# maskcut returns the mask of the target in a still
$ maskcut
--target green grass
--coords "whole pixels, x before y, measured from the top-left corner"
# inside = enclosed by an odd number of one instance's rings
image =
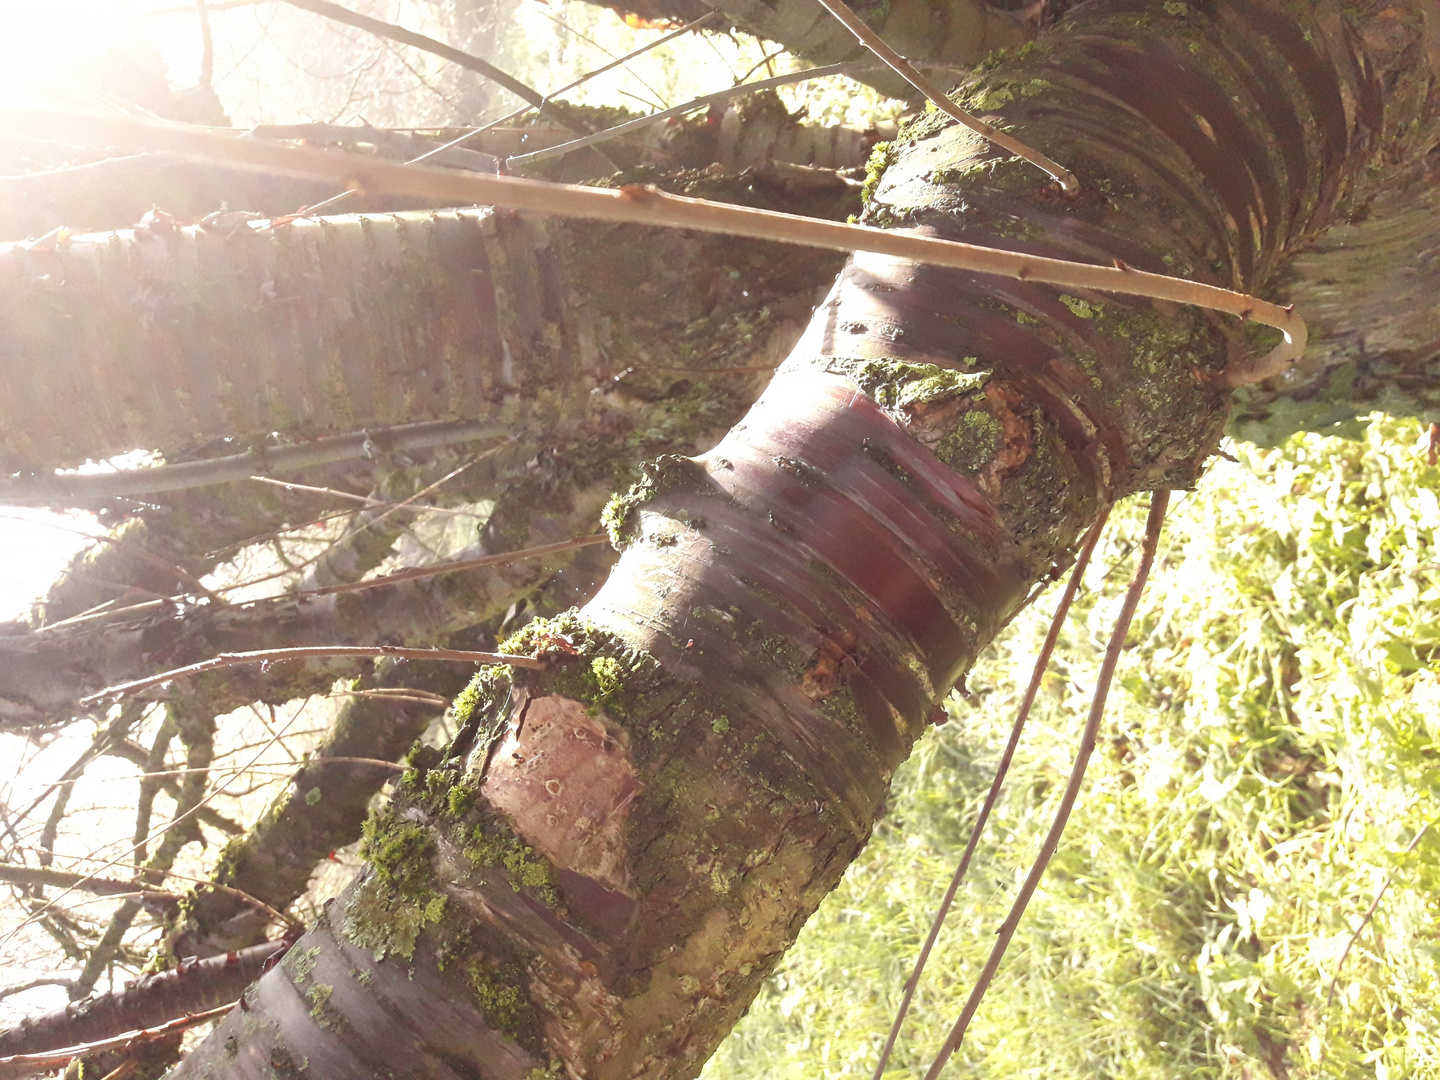
[[[1440,988],[1437,983],[1440,828],[1403,855],[1416,833],[1440,813],[1440,503],[1440,473],[1416,447],[1421,425],[1376,417],[1360,442],[1299,435],[1277,450],[1234,447],[1240,464],[1218,461],[1197,491],[1177,498],[1152,582],[1132,630],[1090,773],[1064,842],[947,1077],[1145,1078],[1398,1077],[1440,1075]],[[911,963],[982,798],[1053,604],[1053,594],[1022,615],[969,677],[979,707],[956,705],[951,723],[926,738],[896,780],[888,818],[706,1071],[706,1080],[777,1080],[869,1074]],[[1119,512],[1098,552],[987,835],[928,969],[888,1076],[921,1076],[963,1000],[1053,812],[1082,725],[1101,651],[1135,558],[1145,510],[1143,498]],[[1343,948],[1383,881],[1394,883],[1340,972],[1331,1008],[1325,999]]]

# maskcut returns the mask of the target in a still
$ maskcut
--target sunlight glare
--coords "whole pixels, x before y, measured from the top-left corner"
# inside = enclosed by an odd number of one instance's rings
[[[141,17],[162,7],[162,0],[0,0],[0,106],[16,107],[66,94],[89,81],[97,58],[116,53],[145,54],[157,49],[165,57],[174,43],[168,40],[179,28],[175,19],[148,19]],[[199,51],[193,16],[188,19],[191,51]]]

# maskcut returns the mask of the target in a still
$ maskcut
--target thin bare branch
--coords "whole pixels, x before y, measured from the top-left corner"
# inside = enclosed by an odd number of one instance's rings
[[[106,878],[88,877],[81,874],[45,868],[0,864],[0,881],[26,885],[46,885],[110,896],[142,896],[147,899],[162,902],[179,901],[178,895],[147,888],[144,883]]]
[[[974,823],[967,843],[904,989],[902,999],[873,1075],[873,1080],[881,1080],[931,952],[976,850],[989,816],[997,800],[1022,733],[1062,629],[1110,512],[1108,505],[1087,533],[1064,591],[1056,607],[1049,630],[1034,664],[1031,679],[1021,703],[1008,740],[997,766],[992,783]]]
[[[449,561],[405,569],[391,574],[352,582],[291,591],[246,602],[248,606],[270,603],[292,602],[300,598],[366,590],[409,580],[418,580],[490,566],[507,565],[527,559],[549,556],[607,542],[608,538],[602,534],[593,534],[565,541],[470,559]],[[110,608],[63,622],[37,628],[36,634],[109,616],[131,615],[167,604],[181,605],[185,598],[180,596],[118,608]]]
[[[960,1046],[967,1028],[996,972],[1027,905],[1039,884],[1058,845],[1080,791],[1104,713],[1108,693],[1124,642],[1154,561],[1169,500],[1168,489],[1153,491],[1140,561],[1131,580],[1104,656],[1093,695],[1090,710],[1070,776],[1050,828],[1005,920],[997,932],[995,943],[963,1009],[926,1074],[925,1080],[936,1080],[951,1056]]]
[[[1384,897],[1393,883],[1398,871],[1397,867],[1389,873],[1351,935],[1336,964],[1335,970],[1327,990],[1325,1007],[1328,1012],[1333,1003],[1335,992],[1342,969],[1359,936],[1374,917]],[[1429,830],[1434,821],[1425,824],[1416,834],[1404,850],[1403,855],[1412,853]]]
[[[718,12],[712,11],[680,27],[673,31],[613,60],[609,63],[588,72],[570,83],[548,93],[545,98],[552,99],[644,54],[694,30],[717,16]],[[490,130],[500,125],[518,119],[536,106],[527,105],[479,127],[431,153],[456,145],[475,134]]]
[[[1031,163],[1056,180],[1067,193],[1073,194],[1079,191],[1079,183],[1071,172],[1041,153],[961,109],[945,94],[921,75],[911,64],[892,49],[841,0],[817,0],[820,5],[847,28],[863,46],[880,59],[908,83],[927,97],[938,109],[994,144]]]
[[[0,1000],[5,999],[44,986],[55,986],[68,987],[73,984],[73,980],[61,977],[50,976],[36,978],[23,983],[15,984],[0,989]]]
[[[144,849],[151,840],[166,834],[198,813],[211,801],[224,792],[227,785],[222,784],[189,809],[175,814],[167,823],[105,862],[85,878],[94,877],[120,863],[129,856]],[[29,913],[26,918],[0,938],[0,948],[7,944],[25,927],[36,921],[43,921],[47,915],[55,916],[55,905],[84,883],[78,882]],[[242,775],[257,762],[272,745],[280,740],[303,713],[307,698],[278,733],[260,747],[247,764],[237,771],[237,775]],[[174,728],[172,718],[167,713],[166,724]],[[287,923],[292,921],[281,915]]]
[[[396,509],[404,507],[418,513],[431,513],[456,516],[479,517],[484,516],[472,510],[428,505],[417,505],[373,498],[328,487],[318,487],[256,475],[247,478],[254,481],[280,487],[288,491],[301,491],[332,496],[341,499],[357,502],[369,507],[383,509]]]
[[[736,97],[794,83],[836,75],[851,74],[870,69],[871,65],[842,63],[782,75],[752,83],[745,83],[697,98],[677,106],[640,117],[587,136],[525,154],[506,158],[506,168],[518,169],[555,157],[627,135],[632,132],[718,104]]]
[[[205,886],[231,895],[246,905],[256,908],[278,923],[292,929],[302,926],[296,919],[242,889],[216,882],[209,878],[201,878],[168,869],[163,872],[163,878]],[[93,892],[99,895],[130,895],[122,892],[111,894],[102,889],[91,889],[89,883],[95,879],[93,874],[49,871],[75,881],[65,881],[58,877],[44,882],[71,891]],[[334,757],[336,758],[307,758],[304,765],[308,769],[320,764],[349,763],[385,768],[396,772],[404,770],[405,766],[379,759]],[[65,856],[69,861],[104,863],[106,867],[114,865],[114,860],[104,860],[97,857]],[[178,899],[177,894],[147,890],[142,895],[166,902],[173,898]],[[222,774],[231,777],[251,772],[261,767],[253,764],[229,770]],[[158,775],[183,774],[193,770],[180,769],[167,771]],[[288,766],[276,765],[271,768],[294,772]],[[133,883],[115,883],[127,885],[133,891]],[[17,848],[17,850],[37,850],[32,848]],[[219,770],[199,770],[213,773]],[[6,880],[1,871],[0,880]]]
[[[79,704],[89,706],[119,699],[150,688],[209,671],[232,666],[256,663],[276,663],[303,659],[341,657],[379,658],[384,657],[408,660],[432,660],[505,665],[544,671],[547,663],[533,657],[477,651],[380,646],[314,646],[220,654],[207,660],[110,687],[80,699]]]
[[[78,507],[115,498],[187,489],[239,480],[276,470],[288,470],[359,459],[379,453],[421,450],[510,435],[510,429],[492,423],[468,421],[443,421],[405,425],[372,432],[364,431],[322,438],[296,445],[272,448],[259,446],[244,453],[206,460],[97,473],[56,475],[39,478],[8,478],[0,482],[0,504],[23,506],[49,506]]]
[[[88,1043],[167,1022],[190,1011],[235,1001],[243,990],[287,949],[287,939],[266,941],[244,949],[206,959],[185,961],[172,970],[145,975],[119,991],[98,995],[53,1012],[31,1018],[0,1034],[0,1054],[61,1053],[76,1043]]]
[[[553,555],[607,542],[608,537],[603,534],[593,534],[570,540],[509,552],[433,564],[401,570],[387,575],[355,582],[338,584],[316,588],[296,594],[285,594],[288,599],[297,595],[321,595],[359,591],[409,580],[416,580],[489,566],[507,564],[525,559]]]
[[[118,548],[135,558],[145,561],[169,574],[192,589],[196,594],[218,602],[218,598],[196,577],[185,569],[157,555],[143,546],[129,542],[119,537],[94,531],[52,519],[34,519],[36,523],[88,539],[96,543]],[[4,487],[0,484],[0,505],[5,504]],[[0,510],[0,517],[14,517],[18,515],[7,514]],[[115,475],[111,474],[90,474],[95,475]]]
[[[569,130],[583,132],[569,116],[549,103],[538,91],[484,60],[432,38],[349,10],[328,0],[282,0],[287,4],[362,30],[373,35],[430,53],[484,77],[508,90]]]
[[[1105,267],[995,249],[898,230],[885,230],[667,194],[645,184],[606,189],[392,163],[331,150],[275,146],[160,122],[39,110],[0,110],[0,128],[29,136],[69,138],[139,148],[163,149],[187,156],[230,161],[290,175],[307,176],[365,190],[452,200],[458,205],[476,202],[579,218],[688,229],[842,251],[870,251],[899,258],[1024,281],[1167,300],[1230,314],[1281,330],[1285,341],[1260,358],[1236,362],[1221,378],[1230,387],[1260,381],[1279,373],[1303,353],[1309,331],[1294,311],[1239,292],[1122,266]]]

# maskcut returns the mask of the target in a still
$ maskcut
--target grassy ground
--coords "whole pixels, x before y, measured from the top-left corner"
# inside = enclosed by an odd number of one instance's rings
[[[1162,560],[1131,634],[1088,781],[1066,837],[948,1077],[1433,1077],[1440,1069],[1440,998],[1434,918],[1440,886],[1440,827],[1414,839],[1440,812],[1440,504],[1440,469],[1426,465],[1419,424],[1376,418],[1360,442],[1299,435],[1277,451],[1232,447],[1240,462],[1218,461],[1198,490],[1178,498],[1162,544]],[[909,967],[983,795],[1053,604],[1053,593],[1021,617],[969,678],[979,707],[958,704],[897,777],[888,818],[707,1070],[706,1080],[848,1077],[871,1071]],[[956,1014],[1054,810],[1086,709],[1101,652],[1137,551],[1145,499],[1120,511],[1097,555],[985,841],[930,964],[888,1077],[920,1076]],[[1344,962],[1340,956],[1384,882],[1393,882]]]

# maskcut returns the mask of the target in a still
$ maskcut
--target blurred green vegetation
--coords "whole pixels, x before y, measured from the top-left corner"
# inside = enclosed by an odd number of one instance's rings
[[[1426,464],[1420,424],[1375,417],[1356,441],[1300,434],[1274,450],[1232,444],[1194,492],[1176,496],[1156,572],[1129,639],[1089,777],[1061,848],[947,1077],[1279,1078],[1440,1076],[1440,993],[1434,920],[1440,888],[1440,827],[1415,838],[1440,812],[1440,469]],[[1021,615],[969,676],[974,703],[954,702],[951,723],[931,732],[896,779],[887,818],[705,1073],[706,1080],[774,1080],[869,1075],[914,958],[986,789],[1056,597],[1055,590]],[[921,1076],[963,1001],[1054,811],[1082,724],[1103,646],[1138,551],[1146,498],[1117,510],[1071,617],[990,828],[937,946],[887,1077]],[[1340,957],[1380,887],[1392,884],[1337,974]]]

